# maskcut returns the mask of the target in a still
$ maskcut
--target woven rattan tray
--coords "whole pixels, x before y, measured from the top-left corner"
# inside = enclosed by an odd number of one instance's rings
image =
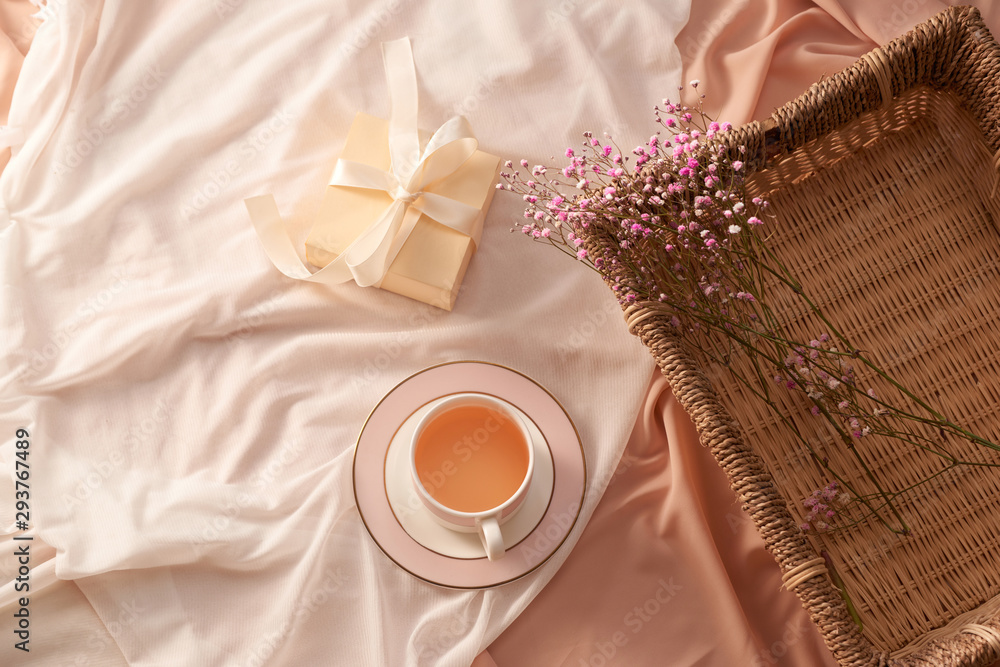
[[[951,8],[812,88],[763,122],[746,124],[730,136],[730,147],[745,146],[749,193],[768,197],[775,217],[770,245],[815,301],[850,339],[861,342],[902,384],[936,404],[954,421],[1000,443],[1000,195],[996,189],[1000,134],[1000,49],[974,8]],[[1000,469],[965,467],[924,486],[900,505],[914,530],[909,537],[897,537],[880,525],[863,525],[832,536],[807,536],[799,530],[801,500],[827,481],[771,412],[755,403],[727,373],[713,369],[697,351],[683,348],[659,312],[636,303],[625,311],[629,327],[649,347],[677,397],[691,417],[783,571],[786,586],[797,593],[840,665],[988,665],[1000,657]],[[869,453],[877,474],[902,488],[934,469],[925,454],[902,451],[873,439]],[[772,305],[793,334],[807,340],[823,329],[795,300]],[[821,450],[826,446],[819,424],[790,400],[786,412]],[[861,630],[852,620],[820,552],[827,552],[864,624]],[[834,463],[848,468],[852,462],[832,446],[827,453]],[[988,455],[969,446],[963,455],[986,462]]]

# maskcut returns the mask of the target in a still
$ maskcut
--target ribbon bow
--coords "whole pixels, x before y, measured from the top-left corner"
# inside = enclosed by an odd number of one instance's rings
[[[353,279],[361,286],[379,285],[422,214],[479,242],[484,218],[480,209],[425,190],[428,185],[453,173],[477,150],[478,143],[464,117],[454,117],[441,126],[421,149],[417,125],[417,82],[409,38],[404,38],[382,44],[391,104],[388,139],[391,165],[388,172],[362,163],[340,159],[336,164],[329,185],[379,190],[388,194],[392,201],[378,218],[361,233],[336,259],[314,273],[301,261],[283,224],[272,195],[265,195],[244,200],[251,219],[269,258],[282,273],[295,279],[327,283],[342,283]]]

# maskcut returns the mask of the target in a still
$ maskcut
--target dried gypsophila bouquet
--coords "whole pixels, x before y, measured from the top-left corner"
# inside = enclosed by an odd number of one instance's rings
[[[621,305],[640,304],[665,312],[676,335],[731,372],[741,385],[771,408],[832,480],[803,501],[803,532],[839,530],[875,518],[895,533],[911,532],[894,503],[901,495],[957,467],[1000,465],[962,459],[948,451],[945,440],[950,436],[999,452],[1000,446],[959,427],[892,378],[829,321],[766,244],[767,200],[747,197],[741,147],[733,152],[721,139],[733,130],[730,124],[717,122],[705,113],[701,96],[695,108],[665,100],[653,110],[661,130],[626,156],[607,134],[603,142],[587,131],[580,149],[567,148],[568,164],[560,168],[520,162],[524,175],[508,161],[497,188],[520,194],[526,203],[522,233],[563,251],[598,271],[611,285]],[[887,490],[870,468],[860,443],[870,436],[883,436],[942,458],[942,470],[904,489]],[[775,392],[788,390],[805,398],[814,416],[826,420],[875,490],[867,494],[833,467],[780,411]],[[767,302],[773,284],[790,291],[827,329],[808,342],[791,339]],[[902,408],[857,383],[856,366],[883,378],[915,412]],[[742,372],[732,362],[734,354],[747,355],[750,371]]]

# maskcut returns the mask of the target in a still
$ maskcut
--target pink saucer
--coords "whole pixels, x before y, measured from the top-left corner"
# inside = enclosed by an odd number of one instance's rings
[[[363,522],[378,547],[394,562],[412,575],[439,586],[461,589],[487,588],[508,583],[526,575],[544,563],[562,544],[575,523],[582,503],[586,482],[586,465],[579,437],[572,422],[560,404],[543,388],[529,378],[508,368],[484,362],[463,361],[448,363],[423,370],[404,380],[388,393],[373,410],[362,429],[355,451],[353,475],[356,502]],[[387,455],[400,427],[419,409],[443,396],[462,392],[476,392],[489,394],[510,402],[528,417],[544,438],[540,446],[547,445],[552,460],[553,478],[550,498],[534,529],[508,549],[504,558],[491,562],[483,554],[459,554],[446,548],[433,549],[434,544],[423,545],[408,534],[394,512],[386,486]]]

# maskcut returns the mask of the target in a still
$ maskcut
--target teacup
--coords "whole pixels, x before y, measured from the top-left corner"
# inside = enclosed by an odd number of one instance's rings
[[[485,394],[465,393],[449,397],[433,407],[417,423],[410,445],[410,473],[418,496],[434,518],[445,527],[462,532],[478,532],[489,560],[501,559],[506,551],[500,526],[515,514],[527,494],[534,470],[534,453],[530,434],[522,417],[506,402]]]

